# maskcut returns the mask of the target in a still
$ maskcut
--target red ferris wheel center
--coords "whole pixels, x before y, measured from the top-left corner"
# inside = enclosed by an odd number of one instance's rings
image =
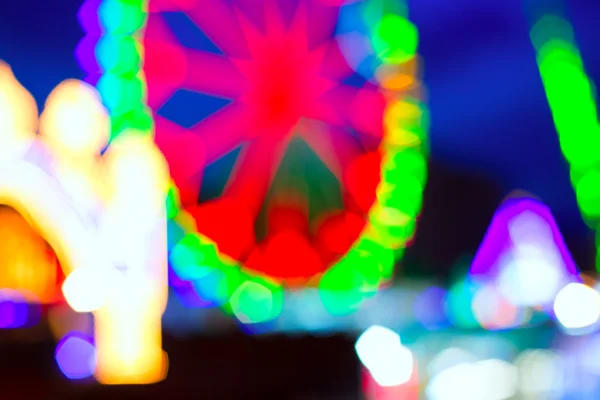
[[[195,218],[200,233],[215,241],[220,252],[236,259],[248,269],[287,283],[303,283],[325,271],[345,254],[362,233],[379,184],[381,159],[379,148],[383,135],[384,96],[376,86],[363,80],[359,82],[339,50],[335,37],[338,7],[313,0],[282,1],[274,0],[231,0],[176,1],[152,0],[145,36],[145,71],[148,87],[148,103],[155,113],[157,143],[169,161],[172,177],[180,193],[182,206]],[[191,27],[186,33],[172,23],[174,17],[184,19]],[[206,102],[186,102],[181,93],[202,97]],[[221,101],[220,107],[202,105]],[[204,39],[204,47],[196,44]]]

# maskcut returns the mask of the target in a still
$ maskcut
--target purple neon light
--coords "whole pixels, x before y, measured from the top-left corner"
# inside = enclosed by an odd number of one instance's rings
[[[80,25],[86,34],[75,48],[75,56],[80,67],[86,74],[84,81],[91,85],[95,85],[102,73],[102,71],[97,61],[95,54],[95,48],[99,40],[103,34],[103,32],[98,13],[98,10],[103,0],[85,0],[77,15]]]
[[[85,379],[91,377],[95,371],[96,363],[96,350],[94,345],[92,339],[81,333],[77,332],[70,332],[58,343],[55,354],[56,361],[61,371],[68,379],[75,380]]]
[[[574,276],[578,276],[578,271],[570,253],[567,248],[549,207],[537,200],[529,198],[521,198],[506,200],[495,214],[481,245],[471,265],[470,274],[473,276],[483,275],[490,276],[495,276],[498,272],[498,267],[500,259],[503,255],[513,247],[508,228],[511,220],[525,211],[533,212],[544,220],[550,228],[552,233],[552,239],[561,256],[563,262],[566,268],[567,273]]]
[[[98,10],[103,0],[86,0],[81,7],[78,12],[77,17],[82,28],[86,34],[86,35],[91,36],[99,37],[102,35],[102,31],[101,24],[99,19]]]
[[[30,310],[35,311],[36,304],[28,305],[24,297],[17,291],[6,289],[0,290],[0,329],[15,329],[37,324],[36,314],[34,311],[30,317]]]

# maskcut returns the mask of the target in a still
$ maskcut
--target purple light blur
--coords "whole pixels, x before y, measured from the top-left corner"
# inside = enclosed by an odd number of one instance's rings
[[[99,7],[103,0],[85,0],[83,4],[79,10],[77,16],[79,22],[82,28],[87,35],[99,37],[102,33],[102,30],[99,18],[98,11]]]
[[[0,329],[14,329],[23,327],[28,323],[29,308],[22,295],[15,291],[6,289],[4,290],[0,290]]]
[[[444,308],[447,291],[439,287],[430,287],[423,292],[415,299],[414,306],[414,312],[416,317],[423,326],[424,327],[429,330],[434,330],[443,328],[449,325],[449,323],[446,317]]]
[[[84,71],[88,74],[93,75],[100,74],[101,69],[96,59],[95,54],[95,48],[98,42],[98,37],[90,36],[85,36],[78,44],[75,50],[75,55],[77,60],[80,67]]]
[[[13,326],[16,319],[17,309],[16,305],[12,301],[6,300],[0,300],[0,328],[5,329],[10,328]]]
[[[561,234],[553,217],[549,208],[539,201],[529,198],[521,198],[517,199],[509,199],[503,204],[495,214],[481,245],[473,260],[470,270],[471,276],[495,276],[499,273],[498,269],[500,258],[513,247],[508,228],[511,220],[520,214],[526,211],[532,212],[543,219],[551,229],[553,242],[558,250],[563,261],[567,271],[570,275],[577,276],[578,272],[575,264],[565,244]]]
[[[68,379],[77,380],[88,378],[95,372],[96,356],[96,351],[91,339],[81,333],[71,332],[62,339],[57,346],[55,357],[58,365],[61,371]]]
[[[103,35],[101,24],[99,19],[98,10],[102,0],[85,0],[78,12],[77,17],[82,28],[86,34],[77,46],[75,52],[76,59],[81,68],[86,72],[85,82],[92,85],[96,84],[101,74],[101,70],[96,58],[94,50],[99,39]]]

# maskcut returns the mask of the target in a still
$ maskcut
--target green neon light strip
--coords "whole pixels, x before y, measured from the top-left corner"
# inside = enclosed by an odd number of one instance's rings
[[[537,52],[537,60],[541,76],[559,137],[561,150],[570,167],[571,181],[575,191],[579,207],[587,224],[596,231],[596,246],[600,248],[600,127],[598,121],[594,87],[585,72],[584,66],[576,43],[572,26],[564,19],[555,15],[544,15],[531,30],[531,40]],[[600,271],[600,251],[597,251],[596,268]]]

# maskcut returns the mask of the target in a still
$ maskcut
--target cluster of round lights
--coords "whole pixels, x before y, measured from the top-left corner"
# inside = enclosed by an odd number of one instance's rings
[[[590,227],[598,231],[600,227],[600,149],[600,128],[594,96],[594,88],[585,72],[583,63],[575,41],[573,29],[567,21],[555,15],[544,15],[531,30],[532,42],[537,52],[537,59],[542,80],[553,116],[563,154],[570,165],[572,183],[576,193],[578,203],[584,218]],[[597,266],[600,269],[600,253],[598,253]]]
[[[416,61],[416,29],[407,19],[398,15],[390,16],[380,9],[381,23],[373,24],[362,40],[368,40],[380,56],[381,69],[394,67],[393,80],[389,72],[379,81],[387,96],[388,103],[384,116],[385,135],[381,147],[382,154],[381,181],[377,190],[377,200],[370,210],[368,223],[361,235],[346,255],[323,275],[318,283],[324,304],[331,313],[342,314],[354,310],[365,299],[375,294],[380,285],[392,275],[395,259],[413,236],[427,174],[427,117],[418,95],[405,96],[410,93],[418,93],[418,84],[414,77]],[[268,322],[280,314],[283,304],[283,287],[271,278],[247,271],[236,261],[220,253],[215,242],[198,233],[194,220],[180,205],[178,190],[172,186],[167,201],[169,233],[170,264],[179,278],[191,282],[199,295],[237,317],[241,322],[252,323]],[[113,138],[127,127],[152,132],[152,117],[145,103],[145,83],[141,65],[143,50],[140,39],[146,18],[147,0],[103,0],[97,10],[103,35],[95,46],[95,55],[102,73],[96,85],[111,115],[113,126]],[[399,22],[410,34],[406,35],[407,43],[388,31]],[[365,2],[377,5],[379,1],[370,0]],[[371,14],[376,7],[365,7]]]
[[[104,103],[110,114],[112,126],[111,139],[128,129],[134,129],[148,134],[152,133],[153,121],[151,112],[146,103],[146,82],[142,71],[143,53],[141,42],[142,31],[147,18],[146,6],[147,0],[103,0],[95,10],[91,0],[82,8],[80,21],[88,36],[81,42],[78,52],[79,62],[89,75],[88,79],[94,81]],[[98,64],[90,62],[89,58],[95,58]]]

